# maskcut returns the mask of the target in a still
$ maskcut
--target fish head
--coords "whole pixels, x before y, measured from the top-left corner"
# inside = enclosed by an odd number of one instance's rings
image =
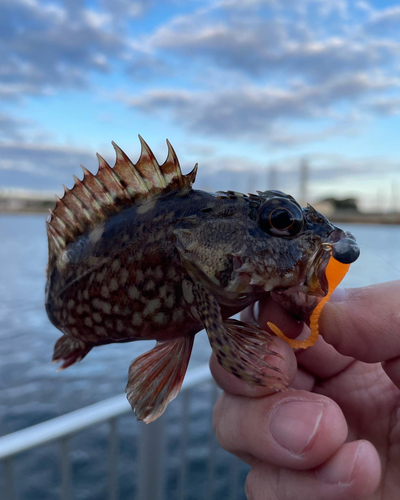
[[[307,319],[321,298],[328,293],[328,284],[325,273],[328,262],[331,256],[340,262],[350,264],[359,257],[359,248],[352,234],[344,231],[332,224],[329,220],[310,205],[304,208],[291,196],[278,191],[259,192],[258,201],[253,197],[253,210],[249,212],[251,219],[248,224],[247,245],[242,251],[234,255],[234,263],[235,273],[228,289],[232,290],[237,286],[246,283],[253,288],[253,293],[270,292],[272,297],[294,316],[300,319]]]

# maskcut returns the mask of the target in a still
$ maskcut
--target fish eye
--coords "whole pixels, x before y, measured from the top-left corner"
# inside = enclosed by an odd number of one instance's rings
[[[282,199],[274,199],[267,202],[261,207],[257,221],[260,228],[265,232],[278,236],[293,236],[300,232],[303,226],[303,214],[301,208],[291,201]]]

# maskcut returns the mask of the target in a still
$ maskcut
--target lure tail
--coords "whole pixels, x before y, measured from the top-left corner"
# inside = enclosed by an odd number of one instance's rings
[[[310,318],[310,327],[311,331],[309,337],[301,342],[287,337],[277,326],[270,322],[267,323],[268,327],[279,337],[286,341],[292,348],[296,349],[300,348],[305,349],[314,345],[318,338],[319,332],[319,326],[318,322],[323,308],[330,298],[333,292],[342,281],[349,269],[350,264],[345,264],[340,262],[331,256],[326,271],[326,276],[328,283],[328,293],[318,304],[314,310]]]

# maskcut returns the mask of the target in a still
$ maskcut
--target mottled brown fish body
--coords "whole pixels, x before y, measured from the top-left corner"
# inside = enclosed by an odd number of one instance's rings
[[[162,340],[182,335],[191,335],[202,329],[202,324],[190,311],[191,304],[184,297],[182,283],[190,278],[182,264],[175,243],[174,229],[177,219],[194,215],[204,203],[213,199],[208,193],[192,192],[182,198],[168,198],[140,204],[113,217],[68,245],[58,264],[50,274],[46,305],[48,313],[54,324],[65,333],[92,345],[142,339]]]
[[[115,144],[117,159],[113,169],[99,156],[99,172],[94,176],[84,168],[84,180],[75,179],[75,186],[59,199],[47,225],[49,248],[46,293],[46,310],[51,321],[64,334],[55,344],[53,361],[62,363],[62,370],[82,359],[94,346],[116,342],[127,342],[142,339],[157,339],[155,347],[132,362],[129,369],[127,396],[138,418],[150,422],[161,415],[170,401],[178,394],[190,357],[195,333],[205,327],[213,351],[223,368],[250,384],[269,385],[277,390],[287,385],[277,368],[265,360],[267,355],[277,354],[268,349],[272,336],[256,326],[245,324],[228,318],[268,293],[296,318],[308,319],[319,300],[328,292],[325,269],[333,248],[338,241],[335,254],[348,262],[355,260],[355,242],[350,235],[337,228],[311,207],[303,208],[290,196],[278,191],[269,191],[246,195],[234,192],[212,194],[191,189],[198,168],[183,176],[176,156],[169,142],[167,160],[160,166],[141,137],[142,154],[135,166]]]

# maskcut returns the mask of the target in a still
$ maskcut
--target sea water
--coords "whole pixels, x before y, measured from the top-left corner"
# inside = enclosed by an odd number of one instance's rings
[[[94,403],[123,392],[126,382],[129,363],[138,355],[152,347],[153,342],[108,345],[93,349],[84,361],[58,374],[51,361],[54,343],[61,333],[48,321],[44,307],[45,270],[47,261],[47,241],[44,215],[0,215],[0,435],[4,435]],[[343,286],[362,286],[400,278],[400,226],[359,225],[347,224],[339,227],[352,231],[361,247],[361,255],[345,279]],[[107,444],[107,425],[102,425],[81,433],[71,441],[71,454],[73,481],[72,498],[81,500],[106,500]],[[205,497],[208,442],[210,438],[210,392],[206,386],[195,389],[191,396],[191,426],[185,498],[195,500]],[[52,444],[23,455],[16,462],[17,487],[20,500],[53,500],[59,497],[59,471],[56,445]],[[137,464],[137,440],[139,429],[132,414],[119,420],[120,496],[122,500],[135,498]],[[178,398],[168,409],[169,452],[167,485],[168,491],[166,498],[174,500],[177,486],[180,455],[180,416],[182,401]],[[230,481],[228,455],[218,450],[216,454],[217,498],[234,498]],[[197,334],[190,367],[208,362],[210,348],[204,331]],[[240,471],[239,483],[243,481],[247,469],[244,465]],[[238,486],[237,500],[243,498],[243,486]]]

